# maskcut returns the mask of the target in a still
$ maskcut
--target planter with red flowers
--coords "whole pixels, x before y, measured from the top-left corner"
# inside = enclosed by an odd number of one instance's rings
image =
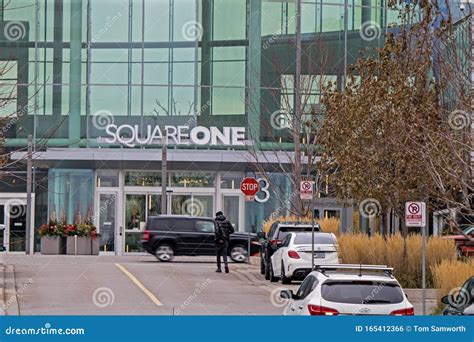
[[[49,255],[53,255],[64,254],[66,249],[66,245],[64,235],[64,224],[60,222],[56,221],[51,221],[47,224],[44,224],[38,228],[38,232],[41,239],[41,246],[40,248],[41,254]]]
[[[90,232],[86,224],[81,223],[79,224],[71,224],[66,227],[65,234],[67,235],[66,250],[68,255],[91,255],[91,239]]]

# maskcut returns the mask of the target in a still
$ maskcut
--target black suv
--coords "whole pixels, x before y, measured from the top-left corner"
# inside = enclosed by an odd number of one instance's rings
[[[156,256],[159,261],[171,261],[175,255],[216,255],[214,235],[215,225],[213,218],[170,215],[149,216],[146,225],[146,229],[143,234],[143,238],[140,242],[143,247],[147,252]],[[236,232],[230,236],[228,253],[232,260],[236,262],[246,262],[248,255],[248,233]],[[254,244],[257,241],[256,234],[250,234],[251,245],[251,255],[258,252],[258,247]]]
[[[266,235],[262,231],[257,235],[264,240],[261,240],[261,253],[260,251],[261,258],[260,262],[261,268],[261,274],[265,274],[265,279],[270,280],[270,273],[271,257],[286,235],[290,232],[312,231],[312,227],[311,223],[305,222],[283,222],[275,221]],[[320,227],[316,222],[314,228],[316,232],[320,231]]]

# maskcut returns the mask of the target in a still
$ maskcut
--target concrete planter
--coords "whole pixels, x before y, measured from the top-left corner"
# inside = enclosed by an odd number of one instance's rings
[[[91,250],[92,246],[91,239],[90,237],[78,236],[68,236],[67,239],[67,246],[66,250],[68,255],[91,255]]]
[[[96,239],[91,239],[91,254],[94,255],[99,255],[100,249],[100,238],[98,237],[94,238]]]
[[[63,237],[57,236],[45,236],[41,237],[41,246],[40,248],[41,254],[48,255],[53,255],[64,254],[65,250],[65,241]]]

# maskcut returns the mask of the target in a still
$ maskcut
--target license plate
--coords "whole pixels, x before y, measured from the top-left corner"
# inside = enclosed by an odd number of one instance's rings
[[[319,258],[317,259],[325,258],[325,253],[323,252],[314,252],[314,258]]]

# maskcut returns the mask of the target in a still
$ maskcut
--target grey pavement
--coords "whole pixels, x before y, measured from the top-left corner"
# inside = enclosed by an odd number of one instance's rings
[[[231,274],[215,273],[214,257],[176,257],[172,263],[161,263],[151,256],[74,256],[10,255],[2,254],[0,258],[0,265],[6,265],[0,280],[5,284],[0,301],[7,315],[280,315],[287,303],[278,297],[280,290],[286,288],[296,291],[299,286],[298,282],[288,285],[268,282],[259,271],[259,266],[230,263]],[[421,314],[421,291],[416,289],[405,289],[410,301],[415,305],[415,314]],[[436,307],[436,291],[428,290],[428,314]]]
[[[1,255],[0,262],[14,268],[14,276],[16,280],[16,300],[12,299],[6,307],[6,315],[174,315],[279,315],[282,311],[281,307],[272,304],[270,293],[253,285],[240,275],[236,270],[248,266],[237,264],[230,264],[231,274],[215,273],[214,257],[176,257],[172,263],[161,263],[151,256],[83,256]]]

